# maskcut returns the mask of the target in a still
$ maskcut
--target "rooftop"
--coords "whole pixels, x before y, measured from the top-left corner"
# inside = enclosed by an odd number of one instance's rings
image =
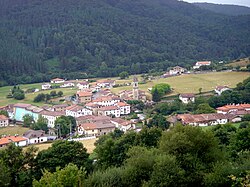
[[[8,120],[9,118],[4,115],[0,115],[0,120]]]
[[[9,143],[14,142],[26,141],[28,139],[20,136],[7,136],[5,137],[0,138],[0,145],[4,145]]]
[[[115,125],[111,123],[84,123],[80,125],[82,127],[86,130],[103,129],[108,128],[115,128]]]
[[[183,98],[192,98],[196,96],[192,93],[183,93],[179,95]]]

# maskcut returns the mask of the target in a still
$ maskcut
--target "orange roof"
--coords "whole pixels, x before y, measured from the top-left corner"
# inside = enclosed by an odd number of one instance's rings
[[[0,120],[8,120],[9,118],[4,115],[0,115]]]
[[[59,78],[55,78],[50,81],[63,81],[64,79]]]
[[[88,97],[94,95],[90,92],[88,92],[78,91],[77,94],[79,97]]]
[[[85,124],[81,124],[81,128],[82,127],[86,130],[92,130],[97,128],[96,125],[97,124],[91,123],[83,123]]]
[[[200,61],[195,64],[197,65],[210,65],[211,63],[211,61]]]
[[[14,142],[26,141],[28,139],[23,137],[17,136],[5,136],[7,137],[0,138],[0,145],[4,145],[9,143]]]
[[[238,104],[236,105],[227,105],[220,107],[217,108],[217,110],[226,111],[233,110],[231,109],[243,110],[248,108],[249,109],[250,108],[250,104]]]
[[[119,102],[115,104],[120,107],[125,106],[130,106],[130,105],[124,102]]]

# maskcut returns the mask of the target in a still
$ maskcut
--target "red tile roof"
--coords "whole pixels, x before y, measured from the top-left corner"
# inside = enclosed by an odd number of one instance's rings
[[[79,97],[91,97],[93,94],[90,92],[78,91],[77,94]]]
[[[9,118],[4,115],[0,115],[0,120],[8,120]]]
[[[183,98],[192,98],[196,96],[192,93],[183,93],[179,95]]]
[[[119,102],[115,104],[120,107],[126,106],[130,106],[130,105],[124,102]]]
[[[26,141],[28,139],[23,137],[17,136],[5,136],[7,137],[0,138],[0,145],[4,145],[9,143],[14,142]]]
[[[250,109],[250,104],[235,104],[237,105],[233,104],[235,105],[225,105],[221,107],[218,107],[217,110],[224,111],[237,110],[241,110]]]

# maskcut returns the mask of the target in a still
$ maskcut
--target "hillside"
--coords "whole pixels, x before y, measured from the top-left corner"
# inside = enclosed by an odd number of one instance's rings
[[[234,16],[241,15],[250,15],[250,9],[249,7],[234,5],[215,4],[212,3],[192,3],[203,9],[209,10],[214,12],[217,13],[228,15]]]
[[[45,81],[57,76],[70,79],[90,77],[96,77],[116,76],[123,71],[127,71],[132,74],[144,73],[150,70],[155,71],[164,70],[170,66],[178,65],[189,66],[196,60],[222,60],[250,56],[250,16],[231,17],[213,13],[209,11],[205,11],[194,5],[174,0],[135,0],[52,0],[0,0],[0,85],[23,83],[29,83]]]

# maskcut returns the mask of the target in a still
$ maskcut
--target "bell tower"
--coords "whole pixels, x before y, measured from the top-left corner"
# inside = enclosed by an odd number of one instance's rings
[[[139,100],[139,95],[138,84],[138,80],[136,76],[135,77],[134,75],[132,84],[133,86],[133,99],[135,100]]]

